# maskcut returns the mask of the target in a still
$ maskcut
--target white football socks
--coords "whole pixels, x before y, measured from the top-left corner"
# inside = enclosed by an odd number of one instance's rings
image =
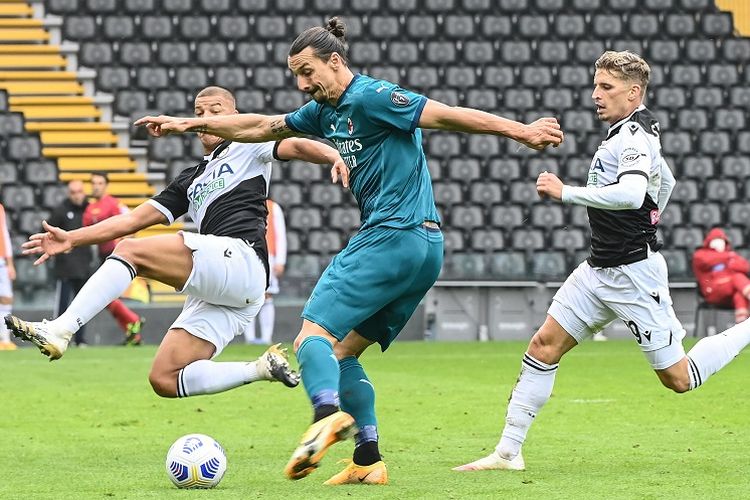
[[[275,308],[272,298],[267,298],[258,315],[258,319],[260,323],[261,342],[269,345],[271,344],[273,335],[275,318]]]
[[[258,372],[257,361],[251,362],[216,362],[208,360],[198,360],[188,365],[178,373],[177,390],[178,397],[186,397],[223,392],[262,379]]]
[[[690,390],[695,389],[704,383],[712,375],[720,370],[735,358],[743,348],[750,344],[750,320],[746,320],[719,334],[701,339],[688,353],[688,371],[690,379]]]
[[[12,313],[12,304],[0,304],[0,342],[6,343],[10,342],[10,334],[7,328],[4,320],[5,316]]]
[[[526,352],[523,358],[520,376],[513,390],[508,406],[506,417],[506,423],[496,450],[501,457],[511,460],[517,456],[526,438],[527,433],[536,415],[551,396],[558,364],[550,365],[537,360]]]
[[[68,332],[75,332],[113,301],[122,295],[136,275],[136,271],[133,265],[116,255],[111,255],[90,278],[75,297],[65,312],[52,322],[57,326]]]

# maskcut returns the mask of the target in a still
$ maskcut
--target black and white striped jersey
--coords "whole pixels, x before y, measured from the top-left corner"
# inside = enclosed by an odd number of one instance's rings
[[[225,141],[194,167],[186,168],[160,193],[151,198],[148,202],[163,214],[170,223],[187,212],[199,229],[199,233],[243,239],[252,244],[268,271],[266,236],[267,209],[266,202],[272,167],[271,161],[276,158],[278,143],[272,142],[254,144]]]
[[[647,245],[653,250],[657,250],[656,225],[659,219],[658,198],[661,181],[661,169],[662,161],[659,125],[654,115],[642,104],[629,116],[611,126],[606,137],[593,157],[588,174],[587,187],[601,187],[617,183],[622,176],[628,174],[642,175],[649,181],[643,205],[639,209],[612,210],[587,207],[591,230],[591,254],[588,262],[595,267],[612,267],[641,260],[647,257]]]

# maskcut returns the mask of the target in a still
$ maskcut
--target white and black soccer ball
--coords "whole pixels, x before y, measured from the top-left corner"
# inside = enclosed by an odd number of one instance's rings
[[[219,484],[226,470],[227,464],[226,456],[224,451],[217,441],[210,437],[202,434],[188,434],[177,439],[168,451],[166,458],[166,470],[173,483],[179,488],[200,488],[205,489],[214,487]]]

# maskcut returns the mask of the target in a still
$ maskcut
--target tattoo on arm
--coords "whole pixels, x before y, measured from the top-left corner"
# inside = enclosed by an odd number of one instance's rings
[[[207,130],[207,126],[204,124],[200,124],[187,128],[186,131],[189,132],[201,133],[205,133],[209,130]]]
[[[286,124],[284,117],[272,120],[269,126],[272,134],[277,138],[283,138],[290,137],[294,135],[294,133]]]

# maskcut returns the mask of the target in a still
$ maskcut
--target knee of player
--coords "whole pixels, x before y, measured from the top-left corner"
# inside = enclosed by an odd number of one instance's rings
[[[689,380],[678,380],[672,379],[668,381],[663,381],[663,383],[666,387],[670,389],[676,393],[680,394],[688,392],[690,389],[690,385]]]
[[[169,398],[173,398],[177,397],[177,380],[173,377],[169,377],[164,374],[154,370],[149,373],[149,381],[155,393],[162,397]]]
[[[119,241],[113,252],[113,254],[125,260],[137,269],[140,263],[139,255],[143,242],[132,238],[127,238]]]
[[[3,296],[1,297],[0,298],[0,305],[12,305],[13,303],[13,297],[7,296]]]
[[[528,347],[528,353],[539,361],[550,364],[553,364],[558,362],[561,356],[559,348],[554,344],[546,341],[543,335],[537,332],[532,338]]]

